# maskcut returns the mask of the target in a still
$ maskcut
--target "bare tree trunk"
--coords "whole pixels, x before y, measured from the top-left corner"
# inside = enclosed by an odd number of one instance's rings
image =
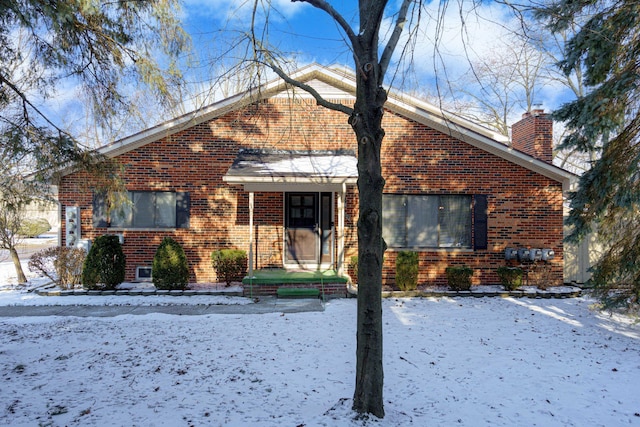
[[[17,276],[18,282],[19,284],[23,284],[27,282],[27,280],[22,267],[19,256],[15,247],[11,247],[9,250],[12,259],[14,264]]]
[[[380,418],[384,417],[383,398],[383,374],[382,287],[382,265],[385,246],[382,237],[382,193],[385,181],[382,176],[380,154],[384,133],[382,126],[383,106],[386,100],[387,93],[379,84],[378,76],[381,69],[376,62],[365,62],[358,71],[358,96],[350,122],[356,134],[358,145],[358,164],[359,176],[358,180],[359,200],[358,241],[358,296],[356,370],[356,384],[352,408],[359,413],[370,413]]]
[[[353,110],[346,105],[327,101],[312,87],[293,79],[276,64],[272,57],[267,57],[266,62],[284,81],[310,93],[321,106],[349,114],[349,122],[356,135],[358,147],[358,179],[359,201],[358,238],[358,302],[356,372],[356,383],[352,409],[362,414],[371,414],[380,418],[384,417],[383,396],[383,344],[382,321],[382,270],[385,245],[382,235],[382,194],[385,182],[383,178],[380,155],[384,132],[382,128],[383,107],[387,99],[387,93],[383,86],[384,77],[400,38],[412,5],[419,9],[423,0],[402,0],[394,16],[395,23],[380,57],[379,32],[389,0],[359,0],[359,31],[355,32],[348,21],[326,0],[293,0],[307,3],[327,13],[343,31],[351,46],[355,62],[356,84],[356,100]],[[264,54],[261,43],[253,39],[256,57]]]

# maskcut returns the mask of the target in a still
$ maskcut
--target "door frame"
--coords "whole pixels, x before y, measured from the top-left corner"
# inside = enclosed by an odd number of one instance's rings
[[[335,243],[336,241],[334,220],[335,216],[335,193],[328,191],[289,191],[283,193],[283,263],[286,268],[307,268],[309,269],[326,268],[333,266],[335,262]],[[315,238],[315,260],[305,260],[289,259],[289,246],[288,233],[290,221],[290,198],[297,195],[314,195],[314,200],[315,218],[316,222],[314,230]],[[328,253],[323,254],[323,250],[328,249]],[[323,203],[329,203],[329,206],[324,205]],[[331,218],[326,218],[327,214]]]

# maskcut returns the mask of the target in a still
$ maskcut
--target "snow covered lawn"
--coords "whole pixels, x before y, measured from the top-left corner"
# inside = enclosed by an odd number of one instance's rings
[[[560,299],[496,298],[384,299],[385,371],[385,419],[355,420],[350,409],[355,377],[356,300],[350,299],[328,301],[324,312],[186,316],[161,314],[125,315],[112,318],[46,317],[0,318],[0,425],[23,426],[404,426],[640,426],[640,325],[627,317],[593,311],[588,298]],[[91,305],[159,305],[211,303],[212,297],[222,304],[243,304],[252,302],[241,297],[189,296],[44,297],[14,289],[10,263],[0,262],[0,305],[86,304]],[[32,278],[31,286],[43,281]]]
[[[177,316],[158,314],[109,318],[0,318],[0,424],[16,426],[245,426],[605,426],[640,425],[640,327],[625,318],[592,312],[587,299],[430,298],[384,300],[385,368],[385,397],[387,416],[382,420],[354,420],[350,409],[355,373],[356,300],[330,300],[324,312],[292,314]]]

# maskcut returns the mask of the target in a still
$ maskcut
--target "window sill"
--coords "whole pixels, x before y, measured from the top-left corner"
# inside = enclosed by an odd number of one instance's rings
[[[137,228],[117,227],[109,227],[105,228],[109,231],[114,232],[122,232],[126,231],[135,232],[160,232],[175,231],[179,229],[177,228]]]
[[[440,248],[420,247],[408,247],[404,248],[396,247],[387,248],[387,251],[395,252],[404,251],[427,252],[461,252],[468,253],[475,252],[473,248],[444,247]]]

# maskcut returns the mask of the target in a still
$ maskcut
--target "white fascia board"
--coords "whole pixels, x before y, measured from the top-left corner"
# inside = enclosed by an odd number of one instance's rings
[[[274,192],[297,191],[330,191],[337,192],[342,191],[344,185],[353,185],[357,184],[357,178],[353,177],[333,177],[329,178],[295,177],[231,177],[223,176],[223,181],[229,184],[243,185],[245,191],[250,192]]]
[[[99,148],[98,153],[111,157],[115,157],[122,154],[163,138],[179,132],[183,130],[211,119],[237,108],[245,102],[249,104],[252,100],[246,93],[230,97],[217,103],[212,104],[207,107],[160,124],[112,143]]]
[[[509,138],[494,130],[476,123],[451,112],[442,109],[435,105],[407,95],[391,93],[387,104],[396,106],[402,110],[408,111],[414,115],[418,115],[429,121],[427,124],[437,128],[445,133],[448,133],[451,128],[464,132],[465,131],[484,136],[493,140],[506,143],[510,142]]]

